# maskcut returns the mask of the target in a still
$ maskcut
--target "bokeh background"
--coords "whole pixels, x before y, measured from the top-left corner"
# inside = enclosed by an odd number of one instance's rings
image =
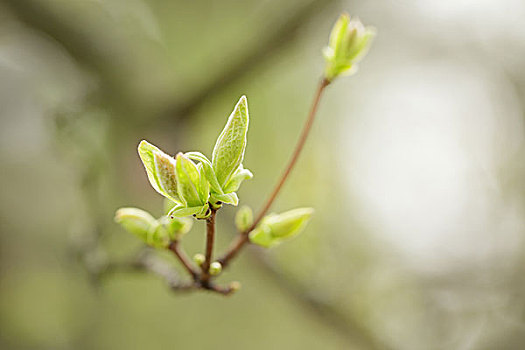
[[[367,1],[303,0],[196,1],[129,0],[1,0],[0,5],[0,349],[523,349],[525,345],[525,114],[525,3],[521,0],[381,0]],[[145,138],[170,152],[198,150],[210,155],[215,139],[238,98],[247,94],[252,118],[245,164],[256,176],[240,188],[241,201],[258,209],[291,153],[324,65],[320,51],[325,44],[332,24],[343,9],[378,28],[379,35],[356,76],[336,81],[327,91],[306,150],[273,209],[280,212],[298,206],[313,206],[317,212],[308,229],[293,241],[265,253],[251,246],[220,279],[241,281],[244,287],[230,299],[205,293],[174,294],[155,276],[131,272],[104,273],[104,264],[125,261],[142,246],[112,221],[117,207],[133,205],[161,215],[162,201],[149,185],[136,152],[138,140]],[[234,207],[221,210],[218,250],[223,250],[233,236]],[[203,222],[198,222],[183,244],[191,254],[203,249]]]

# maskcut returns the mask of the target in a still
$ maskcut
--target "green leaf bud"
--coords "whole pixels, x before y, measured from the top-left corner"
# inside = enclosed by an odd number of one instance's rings
[[[257,228],[252,231],[249,236],[251,242],[264,247],[271,247],[280,243],[284,240],[292,237],[298,234],[303,230],[313,214],[313,208],[299,208],[279,214],[271,214],[265,217],[257,227]]]
[[[253,213],[251,208],[247,206],[242,206],[237,212],[235,218],[235,222],[237,229],[241,232],[243,232],[249,229],[253,223]]]
[[[349,75],[357,71],[357,65],[362,58],[366,55],[370,46],[372,39],[375,35],[376,31],[373,27],[365,27],[358,18],[351,19],[347,13],[341,15],[335,24],[331,32],[328,47],[324,48],[323,53],[326,61],[325,78],[330,82],[340,75]]]
[[[219,275],[222,271],[222,265],[218,262],[213,262],[210,264],[210,268],[209,271],[210,275],[214,276]]]
[[[168,229],[165,225],[161,225],[158,221],[156,224],[148,233],[146,243],[151,246],[158,248],[167,248],[170,242],[170,237]]]
[[[122,226],[129,232],[135,235],[145,242],[147,241],[147,236],[149,231],[156,226],[156,222],[155,218],[145,211],[137,208],[121,208],[116,211],[115,217],[115,221]]]
[[[193,261],[198,265],[196,266],[200,266],[204,263],[205,259],[205,256],[203,254],[199,253],[198,253],[193,256]]]

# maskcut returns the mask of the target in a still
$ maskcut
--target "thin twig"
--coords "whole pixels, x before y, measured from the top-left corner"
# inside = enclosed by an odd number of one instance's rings
[[[128,260],[109,263],[104,270],[99,271],[98,275],[99,279],[103,277],[107,277],[116,272],[145,272],[160,277],[169,287],[172,291],[192,291],[203,290],[212,292],[227,296],[232,294],[240,288],[239,282],[233,282],[226,286],[221,286],[209,281],[205,286],[201,282],[198,273],[194,281],[182,281],[176,269],[163,259],[158,256],[147,247],[138,253],[138,255]],[[178,253],[181,250],[177,249]]]
[[[172,241],[169,246],[168,249],[172,251],[188,272],[192,277],[194,281],[198,281],[199,274],[195,268],[193,266],[190,260],[184,251],[181,247],[179,241]]]
[[[209,284],[210,275],[209,271],[212,260],[214,242],[215,232],[215,223],[216,209],[211,208],[211,215],[207,218],[206,223],[206,247],[205,260],[202,265],[201,285],[206,286]]]
[[[279,180],[251,226],[247,230],[240,232],[237,238],[236,238],[227,252],[222,258],[218,260],[224,267],[235,257],[245,244],[249,242],[249,238],[248,234],[256,227],[266,214],[278,195],[296,163],[304,147],[306,141],[311,130],[322,95],[325,89],[330,83],[327,79],[322,79],[319,84],[313,100],[313,103],[296,146],[288,163]]]

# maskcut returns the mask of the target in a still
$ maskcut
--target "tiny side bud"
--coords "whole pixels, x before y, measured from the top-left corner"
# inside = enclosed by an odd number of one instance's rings
[[[210,275],[214,276],[219,275],[222,271],[222,265],[218,262],[212,262],[210,265],[210,269],[209,271]]]
[[[205,256],[202,254],[198,253],[193,256],[193,261],[199,266],[200,266],[204,263],[205,259]]]

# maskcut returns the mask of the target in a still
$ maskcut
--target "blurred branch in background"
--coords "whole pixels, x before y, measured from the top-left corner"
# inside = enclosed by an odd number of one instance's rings
[[[281,49],[285,47],[296,38],[301,28],[311,22],[314,17],[319,15],[326,8],[337,3],[337,0],[313,0],[301,4],[298,9],[292,12],[286,20],[269,26],[269,33],[264,33],[262,39],[258,40],[258,44],[249,51],[234,59],[235,63],[232,67],[223,71],[220,75],[209,81],[207,85],[202,88],[184,101],[178,101],[172,106],[167,109],[166,117],[170,118],[173,116],[188,116],[204,102],[210,98],[215,94],[222,91],[226,88],[268,61],[271,57]]]
[[[114,27],[106,28],[109,33],[94,30],[65,16],[48,2],[39,0],[3,0],[18,18],[29,26],[48,35],[58,42],[77,61],[95,74],[101,81],[101,91],[97,94],[104,97],[106,103],[132,113],[126,118],[132,117],[144,110],[144,101],[135,98],[122,80],[133,74],[126,65],[121,64],[122,61],[134,56],[134,52],[110,38],[116,37]],[[179,120],[190,118],[193,112],[208,100],[265,63],[273,56],[292,42],[303,27],[308,24],[325,9],[336,4],[338,0],[312,0],[301,3],[283,19],[273,19],[274,23],[268,23],[265,32],[260,34],[256,44],[232,58],[232,63],[190,95],[181,100],[178,94],[163,99],[170,104],[155,108],[160,119]],[[155,118],[148,116],[144,121],[144,126],[153,125]],[[71,4],[60,3],[66,8],[75,13],[75,9]]]

